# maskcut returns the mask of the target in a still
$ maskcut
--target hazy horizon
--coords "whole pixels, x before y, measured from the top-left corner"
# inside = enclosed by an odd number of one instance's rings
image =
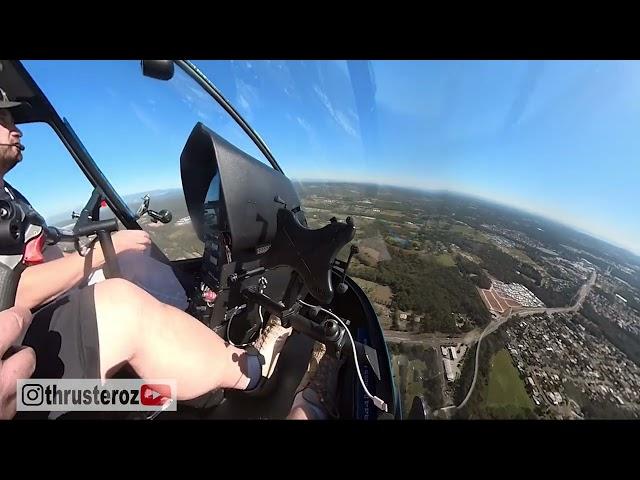
[[[531,216],[536,216],[542,219],[556,223],[580,233],[584,234],[613,246],[622,249],[640,261],[640,252],[636,252],[624,245],[619,244],[607,238],[605,238],[587,230],[582,229],[578,226],[534,210],[527,209],[492,198],[477,195],[472,192],[467,192],[451,189],[434,189],[422,188],[405,185],[401,185],[377,182],[337,179],[299,178],[291,178],[292,183],[321,183],[340,184],[373,185],[379,187],[387,187],[415,191],[428,194],[451,194],[456,196],[465,197],[486,202],[499,207],[507,207]],[[131,198],[132,197],[149,193],[175,190],[182,191],[182,186],[173,186],[169,187],[162,187],[121,194],[123,199],[130,198],[131,202],[136,199]],[[64,215],[70,215],[70,210],[68,211],[60,211],[46,216],[57,220],[58,218],[62,219]],[[68,208],[77,208],[82,206],[85,201]],[[150,200],[153,202],[153,195]]]
[[[565,219],[552,215],[546,212],[525,207],[500,199],[479,194],[472,192],[460,190],[455,188],[435,188],[419,187],[408,185],[353,180],[322,178],[292,178],[292,181],[296,181],[304,183],[310,183],[314,182],[323,183],[348,183],[393,187],[403,189],[416,190],[427,193],[449,193],[461,196],[465,196],[488,202],[499,206],[508,207],[530,215],[537,216],[549,221],[555,222],[571,229],[607,243],[615,247],[623,249],[629,253],[640,259],[640,248],[637,250],[633,247],[609,238],[604,234],[591,231],[587,228],[583,227]]]
[[[483,198],[553,220],[640,256],[640,190],[640,140],[636,126],[640,117],[640,61],[249,61],[197,61],[197,65],[262,137],[289,177],[366,182],[428,190],[446,190]],[[133,192],[180,184],[179,157],[191,129],[199,121],[258,159],[263,156],[223,109],[179,68],[170,82],[157,81],[141,75],[138,61],[26,61],[25,65],[61,116],[67,118],[118,192]],[[38,204],[59,210],[90,194],[90,188],[81,186],[81,174],[65,150],[48,126],[24,125],[25,165],[13,170],[9,179]],[[53,163],[59,166],[55,197],[49,195]]]

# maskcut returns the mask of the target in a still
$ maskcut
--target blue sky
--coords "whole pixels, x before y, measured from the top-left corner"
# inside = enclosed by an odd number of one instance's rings
[[[294,178],[355,180],[433,189],[447,189],[481,196],[553,218],[640,253],[640,62],[604,61],[416,61],[210,61],[196,63],[264,138],[286,173]],[[180,185],[178,157],[194,122],[200,120],[258,158],[260,154],[223,111],[180,70],[169,83],[143,78],[137,62],[44,62],[25,63],[62,116],[67,116],[97,162],[122,194]],[[89,191],[63,148],[45,126],[25,126],[25,161],[7,176],[47,215],[84,203]],[[59,186],[54,197],[47,186],[54,179]]]

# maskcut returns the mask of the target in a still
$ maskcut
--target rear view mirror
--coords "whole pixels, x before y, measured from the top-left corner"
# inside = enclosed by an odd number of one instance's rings
[[[163,209],[158,212],[152,210],[148,210],[148,215],[155,221],[159,221],[164,224],[170,223],[172,219],[172,213],[165,209]]]
[[[142,72],[144,76],[165,81],[170,80],[174,74],[174,63],[170,60],[142,60],[141,62]]]

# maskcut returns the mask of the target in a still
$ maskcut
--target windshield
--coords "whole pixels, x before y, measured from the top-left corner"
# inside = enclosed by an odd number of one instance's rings
[[[202,122],[260,161],[268,162],[250,139],[227,113],[193,80],[178,67],[171,81],[160,81],[143,76],[139,61],[29,61],[24,64],[61,116],[67,119],[80,139],[106,177],[133,212],[137,211],[145,194],[150,196],[150,208],[154,210],[168,209],[175,220],[166,225],[152,221],[150,217],[144,215],[139,222],[151,235],[155,242],[171,260],[202,257],[203,246],[192,227],[181,187],[180,155],[191,131],[198,122]],[[11,172],[10,180],[21,186],[24,193],[51,223],[68,226],[71,211],[78,211],[88,199],[89,184],[79,189],[77,176],[60,174],[58,170],[51,170],[50,165],[64,164],[71,168],[68,157],[50,149],[51,143],[44,138],[44,133],[38,125],[23,125],[24,140],[32,153],[26,160],[33,170],[17,169]],[[62,193],[52,200],[49,189],[43,186],[44,180]],[[33,174],[36,170],[43,173],[44,179],[34,181]]]
[[[631,418],[638,415],[640,392],[640,195],[640,134],[640,62],[576,61],[227,61],[196,63],[237,107],[266,141],[285,173],[298,180],[310,226],[321,227],[333,216],[356,218],[358,252],[351,273],[372,301],[382,323],[393,358],[392,364],[406,414],[414,395],[423,395],[438,418]]]
[[[334,216],[355,218],[359,248],[349,272],[371,300],[384,330],[405,414],[417,394],[425,398],[435,418],[637,418],[640,414],[640,232],[640,134],[640,61],[197,61],[194,62],[262,137],[286,175],[295,180],[310,227],[322,227]],[[180,191],[179,155],[192,128],[199,120],[262,162],[269,163],[232,119],[179,68],[168,83],[141,76],[139,62],[33,62],[25,64],[61,115],[67,117],[105,175],[135,211],[142,195],[150,192],[152,208],[172,208],[176,221],[164,226],[144,225],[172,259],[194,257],[203,252],[190,226]],[[48,193],[17,170],[15,182],[37,207],[44,205]],[[72,181],[51,171],[64,193],[55,208],[69,211],[87,201],[84,194],[71,201]],[[24,143],[39,143],[36,130]]]

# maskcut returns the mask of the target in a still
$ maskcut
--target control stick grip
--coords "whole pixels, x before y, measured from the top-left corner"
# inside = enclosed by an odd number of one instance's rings
[[[0,261],[0,312],[14,306],[17,288],[21,272],[13,269]]]
[[[97,234],[105,260],[105,266],[104,270],[106,278],[116,278],[121,277],[121,274],[116,253],[114,247],[110,231],[99,230]]]

